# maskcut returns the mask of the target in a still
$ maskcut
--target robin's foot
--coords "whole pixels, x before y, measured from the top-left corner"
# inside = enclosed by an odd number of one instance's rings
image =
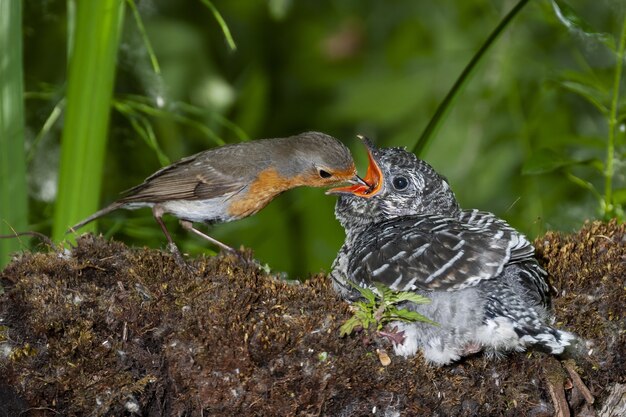
[[[249,253],[245,251],[228,250],[222,250],[220,253],[221,256],[232,256],[236,258],[240,263],[256,269],[262,270],[269,274],[270,272],[269,267],[266,265],[264,266]]]
[[[221,253],[224,255],[231,255],[235,256],[243,263],[253,266],[257,268],[262,268],[259,262],[253,258],[245,256],[243,252],[237,250],[213,238],[193,227],[193,225],[191,222],[184,220],[180,220],[181,226],[186,230],[199,236],[220,248]]]
[[[183,266],[187,267],[188,265],[184,258],[182,254],[175,243],[172,241],[168,243],[167,248],[169,252],[173,255],[175,260],[178,265],[182,267]]]

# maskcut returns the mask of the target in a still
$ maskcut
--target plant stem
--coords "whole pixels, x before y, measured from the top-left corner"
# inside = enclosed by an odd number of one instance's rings
[[[153,70],[155,74],[160,75],[161,73],[160,66],[158,62],[157,58],[147,33],[141,17],[137,8],[134,0],[127,0],[127,4],[128,4],[131,10],[139,31],[141,35],[152,66]]]
[[[63,129],[58,191],[54,215],[53,240],[62,240],[68,227],[98,209],[115,71],[118,45],[124,14],[123,0],[94,0],[86,1],[78,0],[75,4],[76,15],[74,41],[69,64],[65,120]]]
[[[0,234],[4,235],[25,231],[28,224],[28,207],[24,135],[24,107],[23,84],[22,45],[22,2],[13,0],[0,0],[0,67]],[[1,239],[0,244],[0,269],[8,262],[10,253],[20,248],[20,241],[16,239]]]
[[[612,181],[614,173],[614,163],[615,141],[620,87],[623,64],[626,48],[626,15],[625,13],[622,29],[622,31],[616,56],[616,64],[614,81],[611,107],[608,122],[608,137],[606,161],[605,174],[605,192],[603,206],[603,216],[606,218],[615,216],[615,207],[613,203],[612,186]]]
[[[412,150],[415,153],[419,156],[423,151],[433,136],[435,131],[439,126],[443,118],[465,84],[473,71],[482,58],[503,31],[528,2],[528,0],[520,0],[514,8],[506,15],[481,46],[477,53],[473,56],[471,60],[463,70],[461,74],[438,107]]]

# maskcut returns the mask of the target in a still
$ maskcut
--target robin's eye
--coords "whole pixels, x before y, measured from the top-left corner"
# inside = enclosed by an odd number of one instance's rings
[[[392,182],[393,186],[396,190],[404,190],[408,185],[409,184],[408,179],[402,176],[394,177]]]
[[[324,170],[319,170],[319,174],[321,178],[328,178],[332,177],[332,174]]]

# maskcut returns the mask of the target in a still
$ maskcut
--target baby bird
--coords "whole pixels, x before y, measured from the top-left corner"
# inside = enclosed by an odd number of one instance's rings
[[[256,140],[223,146],[192,155],[159,170],[147,178],[143,183],[128,190],[123,197],[85,219],[72,227],[73,231],[98,218],[120,208],[131,209],[151,206],[154,217],[165,235],[172,250],[178,251],[162,219],[163,215],[167,213],[179,218],[181,226],[225,250],[233,249],[193,227],[194,221],[211,224],[236,220],[255,214],[282,192],[300,186],[323,187],[345,182],[356,184],[365,184],[358,176],[352,157],[347,147],[333,137],[317,132],[307,132],[292,137]]]
[[[404,336],[402,342],[393,344],[396,355],[411,356],[421,349],[427,362],[443,366],[482,349],[492,354],[507,351],[522,351],[531,346],[556,355],[575,345],[577,339],[574,334],[551,327],[549,287],[546,281],[546,274],[534,257],[534,248],[525,236],[491,213],[461,209],[446,180],[429,165],[401,148],[376,149],[367,139],[363,138],[368,148],[369,166],[365,180],[368,184],[331,189],[327,193],[340,195],[334,213],[346,232],[346,240],[333,265],[332,275],[336,289],[346,300],[359,297],[352,284],[375,289],[374,284],[381,283],[396,291],[413,291],[431,299],[429,304],[408,303],[403,307],[416,311],[439,324],[397,322],[393,324]]]

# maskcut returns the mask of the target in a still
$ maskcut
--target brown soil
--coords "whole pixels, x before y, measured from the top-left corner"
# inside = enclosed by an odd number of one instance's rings
[[[479,354],[447,368],[428,367],[419,356],[409,360],[393,356],[387,341],[355,335],[340,339],[338,328],[349,316],[348,305],[336,298],[328,278],[320,274],[302,283],[284,282],[260,270],[249,254],[191,259],[183,267],[167,252],[129,247],[85,234],[70,252],[24,253],[0,273],[5,292],[0,297],[0,416],[105,416],[164,416],[314,416],[415,415],[450,416],[476,415],[551,416],[556,410],[549,390],[565,390],[569,408],[574,415],[598,415],[610,389],[617,383],[626,383],[626,234],[625,225],[590,223],[574,236],[550,233],[536,241],[539,257],[545,262],[557,294],[554,301],[557,324],[589,340],[591,354],[576,358],[576,370],[595,398],[593,406],[586,402],[557,359],[535,351],[491,360]],[[387,349],[392,363],[383,367],[375,349]]]

